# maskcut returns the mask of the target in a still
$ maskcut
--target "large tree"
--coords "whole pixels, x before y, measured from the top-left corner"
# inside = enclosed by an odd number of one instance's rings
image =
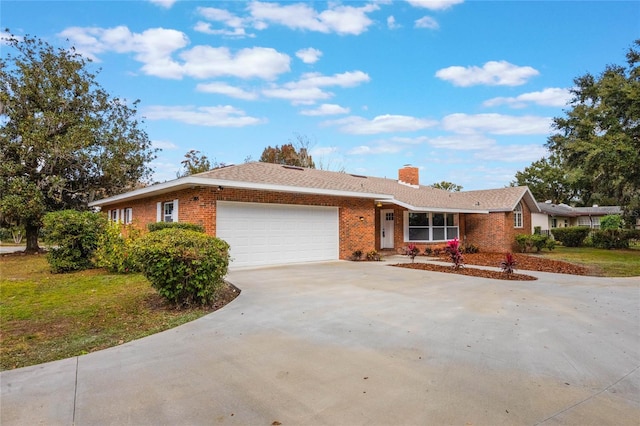
[[[640,192],[640,53],[632,47],[627,54],[627,67],[609,65],[601,75],[596,77],[588,73],[574,80],[575,87],[572,91],[574,96],[565,117],[555,118],[554,125],[558,133],[550,137],[547,144],[549,150],[563,160],[564,167],[569,170],[575,183],[582,185],[585,193],[583,203],[601,202],[605,200],[614,200],[623,207],[638,204]],[[634,45],[640,47],[640,39]]]
[[[96,199],[121,193],[147,180],[152,171],[147,165],[155,156],[147,135],[136,118],[138,100],[128,106],[125,100],[110,96],[97,82],[95,74],[89,71],[89,61],[72,49],[55,48],[48,43],[31,36],[17,37],[6,32],[2,37],[5,43],[0,64],[0,223],[25,226],[28,252],[39,250],[37,236],[45,212],[63,209],[86,209],[88,203]]]
[[[552,155],[534,162],[523,170],[516,173],[515,180],[511,182],[511,186],[528,186],[536,200],[542,202],[550,200],[554,203],[567,203],[574,202],[580,194],[570,182],[571,178],[564,169],[558,157]]]
[[[211,164],[207,156],[199,151],[192,149],[185,154],[185,159],[181,162],[182,166],[182,170],[177,173],[178,178],[187,176],[208,171],[212,168]],[[218,166],[217,162],[215,167],[219,167]]]

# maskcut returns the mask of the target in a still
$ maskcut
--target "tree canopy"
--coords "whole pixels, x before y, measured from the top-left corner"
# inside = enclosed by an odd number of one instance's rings
[[[6,43],[0,63],[0,212],[0,221],[4,224],[19,224],[25,227],[28,251],[38,250],[37,234],[45,212],[66,209],[86,209],[88,203],[96,199],[121,193],[149,179],[152,170],[146,165],[156,156],[149,139],[136,117],[138,100],[127,106],[126,100],[110,96],[98,83],[95,75],[88,70],[89,61],[72,49],[57,48],[33,36],[16,37],[7,32],[2,37]]]
[[[263,162],[293,166],[311,168],[316,168],[315,164],[309,152],[310,148],[310,143],[308,138],[304,135],[296,134],[296,140],[280,146],[276,145],[275,147],[268,146],[263,151],[259,161]]]
[[[616,204],[623,207],[627,216],[637,217],[640,212],[640,65],[640,40],[636,40],[626,56],[628,66],[610,65],[597,77],[589,73],[574,79],[573,97],[563,117],[554,118],[553,124],[556,131],[548,140],[546,145],[552,157],[544,162],[533,163],[520,177],[523,181],[539,179],[548,187],[553,187],[555,178],[562,186],[566,184],[573,189],[557,194],[557,201],[575,201],[581,205],[600,204]],[[548,170],[547,166],[557,167],[560,171]],[[542,198],[555,199],[553,194]]]
[[[446,181],[442,181],[430,185],[434,188],[440,189],[451,192],[460,192],[463,188],[463,187],[454,183]]]
[[[528,186],[536,200],[543,202],[549,200],[556,204],[563,203],[568,203],[577,199],[578,193],[570,182],[569,176],[556,156],[549,156],[536,161],[522,171],[518,171],[515,176],[515,181],[511,181],[511,186]]]
[[[182,167],[182,171],[177,174],[178,178],[187,176],[208,171],[212,168],[208,157],[197,150],[191,150],[184,155],[185,159],[181,161]]]

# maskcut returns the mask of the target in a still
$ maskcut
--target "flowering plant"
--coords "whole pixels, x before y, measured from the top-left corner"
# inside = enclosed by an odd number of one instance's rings
[[[458,269],[464,266],[463,257],[458,238],[448,241],[445,250],[450,256],[453,263],[453,268]]]
[[[515,258],[512,253],[506,253],[505,258],[500,264],[500,267],[504,273],[508,274],[512,274],[514,271],[515,267],[517,264]]]
[[[412,263],[413,263],[415,258],[419,252],[419,249],[415,244],[411,243],[405,248],[405,254],[411,258]]]

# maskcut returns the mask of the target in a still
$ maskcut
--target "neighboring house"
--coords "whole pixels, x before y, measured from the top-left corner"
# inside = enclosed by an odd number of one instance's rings
[[[574,207],[564,204],[554,204],[549,201],[539,204],[540,213],[534,213],[532,219],[535,226],[540,226],[542,231],[547,231],[556,228],[575,226],[587,226],[594,229],[599,229],[600,225],[600,219],[604,216],[614,214],[622,214],[622,209],[618,206],[599,206],[595,205],[591,207]]]
[[[515,234],[531,233],[531,212],[539,212],[538,205],[527,187],[513,187],[480,191],[450,192],[419,184],[418,168],[409,166],[399,169],[399,180],[257,162],[224,167],[139,189],[91,203],[92,207],[99,207],[115,220],[124,219],[143,229],[149,222],[176,221],[201,224],[207,233],[226,240],[230,244],[233,266],[251,266],[325,260],[348,259],[355,251],[390,250],[399,251],[411,242],[422,248],[436,244],[442,246],[449,240],[458,238],[487,252],[502,252],[512,250]]]

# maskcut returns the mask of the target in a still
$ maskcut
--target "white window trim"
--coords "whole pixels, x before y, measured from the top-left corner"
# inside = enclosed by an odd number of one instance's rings
[[[520,203],[519,202],[513,212],[514,216],[514,228],[523,228],[523,211],[522,204]]]
[[[133,220],[132,208],[126,208],[122,210],[122,222],[127,225],[131,224]]]
[[[164,211],[164,206],[169,203],[173,203],[173,210],[171,216],[173,222],[178,222],[179,216],[179,199],[175,199],[171,201],[157,202],[156,207],[157,209],[156,222],[161,222],[165,220]]]
[[[403,219],[404,237],[404,242],[417,243],[424,243],[445,242],[456,237],[447,238],[447,230],[451,228],[455,228],[458,239],[460,234],[459,225],[459,213],[451,213],[416,211],[404,211]],[[423,228],[428,228],[429,240],[409,240],[409,213],[421,213],[429,215],[429,225]],[[434,227],[433,222],[433,214],[445,214],[445,225]],[[445,232],[445,239],[441,240],[433,240],[433,232],[434,228],[444,228]],[[446,226],[447,215],[453,215],[454,219],[454,226]]]

